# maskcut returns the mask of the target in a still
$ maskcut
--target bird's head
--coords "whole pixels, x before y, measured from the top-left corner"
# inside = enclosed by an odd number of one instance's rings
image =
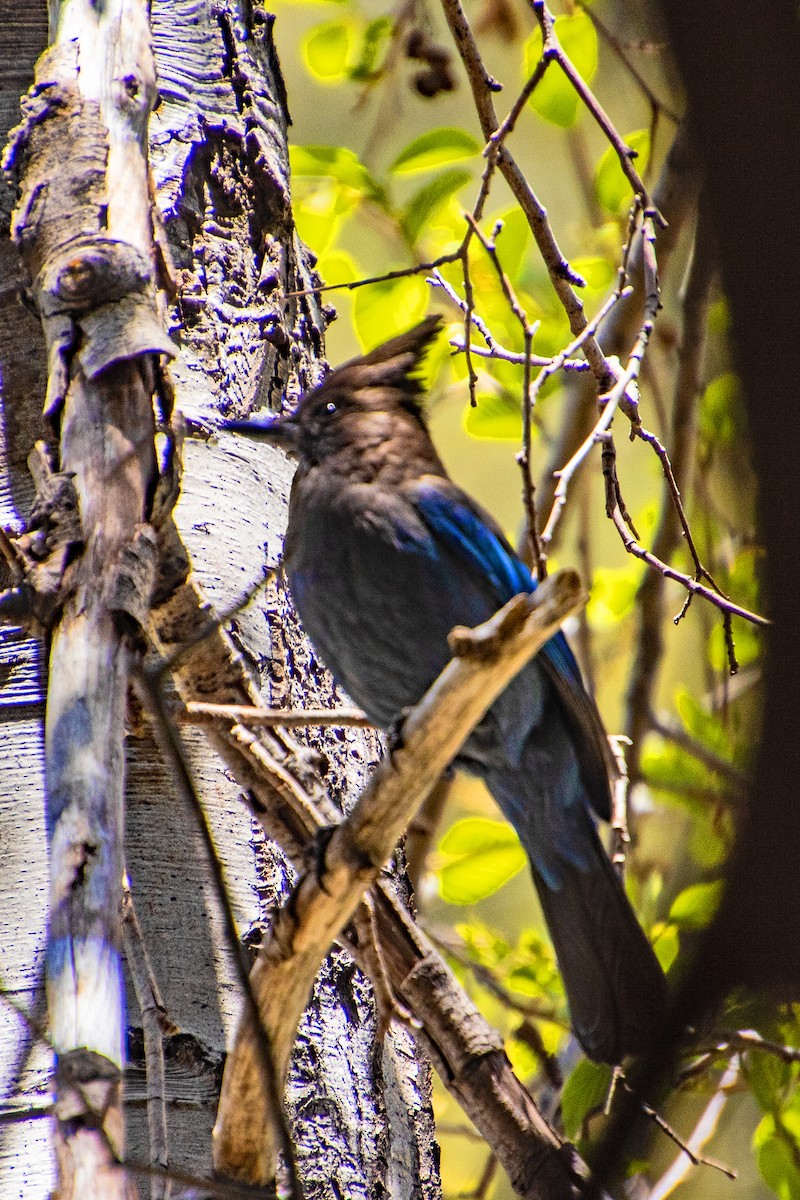
[[[351,360],[331,372],[320,386],[305,394],[293,412],[270,417],[221,423],[221,428],[269,441],[297,454],[303,462],[313,465],[333,456],[344,448],[365,444],[365,440],[379,441],[390,435],[392,424],[400,418],[424,430],[424,421],[420,400],[422,389],[417,372],[426,351],[442,324],[441,316],[435,315],[427,318],[411,330],[379,346],[366,355]]]

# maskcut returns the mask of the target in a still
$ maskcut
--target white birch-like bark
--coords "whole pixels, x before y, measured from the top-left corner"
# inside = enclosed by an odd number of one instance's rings
[[[316,381],[324,321],[315,303],[285,302],[284,293],[307,286],[310,272],[293,234],[287,173],[285,107],[266,14],[247,5],[182,2],[153,4],[152,23],[161,101],[150,123],[150,165],[179,289],[180,354],[171,371],[178,406],[189,414],[248,411]],[[200,843],[155,752],[145,718],[127,739],[126,857],[136,909],[174,1032],[165,1039],[170,1164],[188,1172],[207,1172],[222,1056],[241,1003]],[[370,987],[341,951],[328,959],[301,1027],[288,1084],[292,1126],[307,1195],[435,1197],[438,1193],[427,1071],[407,1033],[394,1030],[378,1052]],[[44,1017],[39,991],[48,881],[42,793],[42,698],[36,642],[10,640],[3,630],[3,653],[9,676],[0,698],[6,718],[0,727],[0,844],[5,921],[0,951],[0,983],[28,1010]],[[214,443],[188,441],[177,521],[198,578],[216,607],[224,612],[261,575],[265,556],[275,562],[285,521],[290,469],[269,447],[242,448],[233,456]],[[288,879],[282,858],[251,821],[230,778],[198,729],[184,734],[195,779],[210,820],[241,933],[262,923]],[[5,326],[0,332],[6,460],[3,521],[21,521],[33,493],[23,461],[41,427],[38,412],[45,395],[45,354],[38,322],[17,303],[18,264],[6,241],[0,249]],[[332,705],[340,697],[302,639],[283,589],[274,587],[235,618],[235,631],[271,705]],[[48,1120],[32,1120],[0,1127],[0,1198],[46,1196],[51,1185]],[[5,1005],[0,1010],[2,1086],[23,1104],[47,1102],[49,1053]],[[329,794],[342,805],[361,788],[378,749],[373,734],[309,731],[310,753],[327,755]],[[147,1160],[145,1086],[135,999],[128,993],[128,1022],[135,1030],[126,1081],[129,1158]],[[20,91],[29,81],[44,29],[20,30],[3,4],[4,28],[20,32],[15,62]],[[3,108],[6,130],[19,119],[13,104]],[[18,65],[24,49],[28,74]]]

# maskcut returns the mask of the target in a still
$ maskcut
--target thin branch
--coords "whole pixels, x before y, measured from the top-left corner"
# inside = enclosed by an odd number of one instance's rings
[[[677,746],[715,773],[720,775],[727,785],[741,796],[748,795],[752,786],[752,778],[738,768],[731,762],[689,733],[681,726],[674,721],[651,715],[648,723],[650,730]]]
[[[355,709],[328,709],[284,710],[232,704],[215,704],[196,701],[187,701],[185,710],[175,715],[180,723],[206,725],[217,721],[254,727],[266,727],[281,726],[286,728],[323,727],[358,727],[371,728],[375,726],[362,711]]]
[[[523,427],[523,450],[516,456],[522,470],[523,484],[523,503],[526,514],[528,535],[537,578],[540,583],[547,575],[546,561],[539,538],[531,464],[532,430],[531,363],[532,341],[539,323],[531,324],[500,261],[496,246],[496,238],[502,226],[499,222],[491,239],[485,236],[475,220],[467,213],[467,219],[495,269],[503,294],[522,331],[525,346],[522,403]]]
[[[659,572],[666,578],[677,582],[691,594],[703,597],[723,613],[732,616],[737,616],[760,628],[768,628],[771,624],[768,619],[732,602],[711,588],[700,583],[692,577],[676,570],[660,560],[651,552],[642,547],[636,538],[632,536],[624,521],[621,513],[618,508],[612,519],[628,552]]]
[[[262,1024],[248,966],[237,930],[222,870],[207,820],[189,772],[176,731],[170,721],[160,693],[154,681],[147,673],[140,671],[135,678],[136,687],[145,708],[154,719],[157,740],[187,809],[193,814],[204,845],[215,894],[222,914],[226,939],[244,996],[245,1006],[252,1023],[255,1053],[254,1065],[257,1075],[259,1093],[270,1109],[272,1126],[277,1134],[278,1144],[285,1160],[292,1200],[303,1200],[303,1192],[283,1103],[282,1082],[277,1075],[270,1031]]]
[[[685,120],[678,128],[652,196],[659,209],[667,215],[670,224],[659,234],[659,270],[662,275],[678,243],[678,236],[693,212],[700,181],[700,171],[688,124]],[[589,431],[596,391],[590,378],[571,374],[567,383],[565,408],[539,485],[540,507],[548,512],[552,505],[557,470],[570,459]],[[606,354],[623,356],[636,334],[644,307],[643,266],[644,237],[638,231],[631,244],[625,270],[634,286],[633,294],[612,309],[598,330],[599,338]],[[556,544],[559,527],[556,526],[552,547]]]
[[[717,1161],[698,1153],[693,1147],[691,1143],[684,1142],[678,1134],[660,1114],[653,1107],[636,1095],[624,1077],[621,1073],[619,1080],[622,1087],[634,1100],[644,1114],[671,1140],[675,1143],[690,1162],[695,1166],[704,1165],[719,1171],[730,1179],[734,1180],[738,1177],[736,1171]],[[698,1138],[699,1145],[703,1145],[707,1139]],[[709,1107],[713,1114],[714,1110],[713,1102]]]
[[[739,1053],[756,1051],[772,1055],[787,1064],[793,1064],[800,1063],[800,1048],[779,1043],[764,1038],[754,1030],[741,1030],[739,1031],[719,1031],[712,1034],[713,1048],[714,1052],[725,1054],[730,1051],[735,1051]]]
[[[599,17],[593,5],[581,0],[573,0],[589,18],[597,31],[624,65],[627,70],[649,102],[654,113],[661,112],[671,121],[678,125],[681,118],[654,93],[647,82],[628,56],[625,46]]]
[[[617,767],[616,775],[612,783],[611,828],[611,859],[620,880],[624,882],[627,853],[627,847],[630,841],[628,826],[628,811],[629,779],[623,745],[628,739],[621,735],[609,737],[609,742]]]
[[[168,1136],[166,1106],[166,1079],[163,1041],[165,1009],[149,957],[131,893],[127,874],[123,879],[123,943],[127,962],[142,1020],[146,1073],[146,1104],[151,1165],[158,1170],[165,1170],[169,1167]],[[157,1175],[151,1179],[151,1200],[169,1200],[169,1182]]]
[[[583,304],[573,288],[583,286],[584,282],[572,269],[557,244],[544,207],[532,191],[524,174],[506,146],[502,145],[497,156],[497,166],[510,188],[527,220],[549,273],[552,284],[566,312],[574,336],[583,332],[587,322]],[[488,144],[500,126],[492,98],[499,87],[486,70],[471,28],[459,0],[442,0],[443,10],[468,77],[483,136]],[[595,338],[590,335],[585,342],[586,357],[602,391],[609,387],[609,371],[602,351]]]
[[[556,61],[582,102],[601,129],[617,154],[622,170],[631,185],[634,194],[640,198],[642,210],[649,213],[662,228],[665,220],[654,208],[646,188],[632,162],[634,153],[625,143],[593,93],[573,65],[561,46],[556,33],[553,18],[543,0],[528,0],[541,29],[543,40],[543,55]]]

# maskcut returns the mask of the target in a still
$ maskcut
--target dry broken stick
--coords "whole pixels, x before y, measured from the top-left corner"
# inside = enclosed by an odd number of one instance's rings
[[[269,941],[261,951],[251,977],[263,1023],[270,1032],[278,1077],[285,1075],[298,1023],[317,972],[328,950],[354,914],[366,888],[375,881],[412,816],[456,754],[459,747],[509,681],[584,600],[577,574],[564,572],[547,581],[533,595],[518,597],[476,631],[453,631],[450,642],[456,656],[402,725],[402,741],[381,763],[350,814],[319,845],[319,864],[301,875],[289,899],[276,916]],[[251,1019],[245,1014],[227,1062],[214,1141],[215,1166],[223,1172],[265,1183],[274,1173],[273,1117],[266,1107],[260,1085]]]

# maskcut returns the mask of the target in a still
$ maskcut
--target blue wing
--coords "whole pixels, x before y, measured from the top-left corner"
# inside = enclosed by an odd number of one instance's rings
[[[490,579],[496,592],[499,608],[515,595],[535,590],[536,583],[527,567],[513,551],[494,519],[451,482],[437,477],[426,477],[413,485],[415,508],[435,536],[442,539],[478,572]],[[583,684],[579,668],[564,635],[559,631],[543,649],[542,654],[549,659],[555,669],[562,672],[582,688]]]
[[[455,554],[476,573],[490,580],[500,607],[518,593],[534,591],[536,583],[528,569],[516,555],[493,518],[451,481],[437,476],[428,476],[407,485],[407,491],[417,512],[436,540],[446,543]],[[555,689],[572,730],[577,757],[593,807],[604,820],[610,819],[609,775],[617,771],[602,722],[592,699],[586,692],[578,665],[563,633],[559,631],[542,649],[537,660],[543,666]]]

